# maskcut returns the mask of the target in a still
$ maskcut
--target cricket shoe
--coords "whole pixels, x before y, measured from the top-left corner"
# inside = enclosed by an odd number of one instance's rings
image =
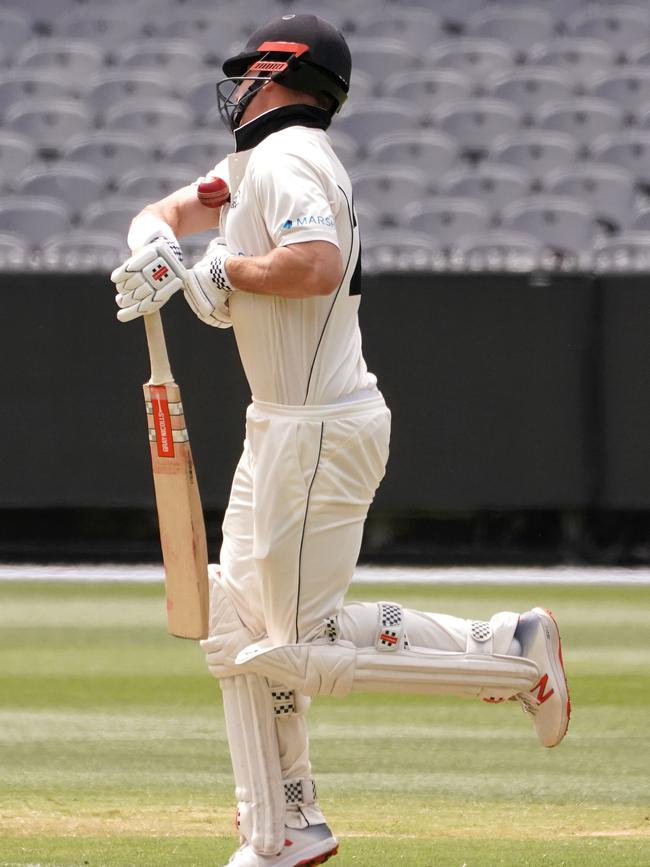
[[[327,824],[323,823],[303,829],[285,828],[285,842],[282,851],[276,855],[262,855],[255,853],[250,844],[244,844],[230,858],[227,867],[315,867],[324,863],[331,857],[337,854],[338,844]]]
[[[571,709],[568,685],[564,668],[560,635],[557,623],[551,612],[541,608],[535,608],[520,617],[515,636],[521,642],[521,655],[535,662],[539,670],[539,678],[529,691],[518,693],[514,698],[520,701],[524,711],[532,716],[537,735],[541,743],[547,747],[554,747],[562,741],[568,729]]]

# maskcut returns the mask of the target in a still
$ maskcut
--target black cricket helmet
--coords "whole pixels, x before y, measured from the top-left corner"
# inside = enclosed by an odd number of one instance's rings
[[[266,24],[254,32],[241,52],[225,61],[222,68],[227,77],[217,84],[219,112],[226,126],[232,131],[238,126],[245,109],[259,89],[270,79],[290,89],[312,95],[326,105],[331,115],[338,111],[347,97],[351,72],[351,58],[349,49],[343,35],[334,27],[316,16],[307,14],[287,14]],[[242,82],[252,81],[247,91],[237,93]]]

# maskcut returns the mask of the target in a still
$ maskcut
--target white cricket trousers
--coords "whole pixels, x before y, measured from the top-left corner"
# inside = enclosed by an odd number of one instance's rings
[[[257,638],[267,635],[274,644],[305,642],[322,629],[323,620],[337,613],[350,584],[359,553],[366,514],[385,471],[389,448],[390,413],[381,395],[357,402],[330,406],[290,407],[255,401],[247,409],[245,447],[235,474],[223,526],[223,542],[220,558],[223,585],[244,625]]]

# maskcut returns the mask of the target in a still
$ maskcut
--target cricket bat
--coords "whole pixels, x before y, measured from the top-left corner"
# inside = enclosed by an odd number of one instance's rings
[[[161,545],[164,567],[168,632],[175,636],[193,639],[206,638],[208,633],[208,559],[204,519],[179,387],[174,381],[167,352],[160,313],[155,313],[144,317],[151,367],[151,379],[143,385],[146,407],[151,457]]]

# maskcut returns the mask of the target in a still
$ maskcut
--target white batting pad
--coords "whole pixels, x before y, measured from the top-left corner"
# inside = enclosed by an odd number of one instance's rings
[[[244,674],[221,679],[225,721],[233,766],[238,804],[238,826],[241,835],[259,855],[276,855],[284,845],[286,802],[279,757],[278,743],[272,701],[266,680],[256,674]]]
[[[356,648],[347,642],[333,644],[307,644],[270,647],[263,643],[246,648],[238,656],[236,662],[242,671],[254,672],[285,683],[309,695],[326,694],[342,697],[352,692],[381,691],[403,693],[450,694],[473,697],[507,698],[532,687],[540,673],[534,661],[520,657],[497,654],[444,652],[415,647],[390,653],[382,652],[373,647]]]

